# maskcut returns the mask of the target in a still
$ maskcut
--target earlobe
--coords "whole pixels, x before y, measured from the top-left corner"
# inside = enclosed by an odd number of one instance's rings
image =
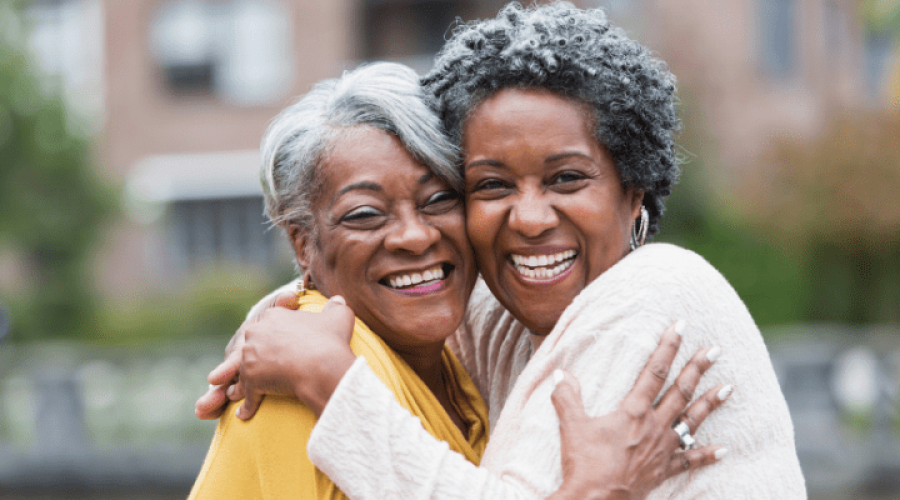
[[[301,269],[309,269],[311,264],[312,246],[308,231],[296,224],[291,224],[288,228],[288,232],[291,243],[295,253],[297,263]]]
[[[640,215],[640,210],[643,205],[644,191],[640,189],[631,188],[631,215],[632,213],[631,219],[636,220]]]

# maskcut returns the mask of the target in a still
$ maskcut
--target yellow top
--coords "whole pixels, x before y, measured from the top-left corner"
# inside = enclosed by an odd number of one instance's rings
[[[316,469],[307,456],[306,446],[316,420],[313,411],[294,398],[267,396],[254,417],[248,421],[237,419],[233,414],[240,402],[234,402],[229,405],[220,421],[203,466],[190,494],[190,499],[217,500],[224,498],[259,499],[289,498],[293,500],[347,498],[325,474]],[[442,356],[444,372],[449,394],[469,430],[465,437],[429,389],[404,360],[357,318],[351,344],[352,351],[358,356],[363,356],[372,370],[394,394],[399,402],[414,415],[419,417],[425,429],[436,438],[447,442],[451,448],[478,466],[487,442],[487,409],[477,389],[449,348],[445,346]],[[307,292],[299,301],[301,310],[320,312],[327,299],[317,292]]]

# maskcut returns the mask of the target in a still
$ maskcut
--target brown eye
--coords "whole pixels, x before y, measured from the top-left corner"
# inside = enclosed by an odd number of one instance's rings
[[[441,213],[449,210],[457,205],[460,199],[460,195],[456,192],[451,190],[442,190],[444,191],[439,191],[430,196],[422,207],[425,210],[430,213]]]
[[[483,191],[493,191],[505,189],[509,187],[506,183],[498,179],[491,178],[481,181],[473,188],[472,192]]]
[[[551,184],[563,184],[575,182],[585,179],[586,177],[585,175],[578,172],[570,171],[564,171],[559,174],[552,179]]]
[[[369,206],[362,206],[364,207],[359,207],[349,212],[341,218],[341,222],[354,223],[361,223],[370,221],[384,214],[373,207]]]

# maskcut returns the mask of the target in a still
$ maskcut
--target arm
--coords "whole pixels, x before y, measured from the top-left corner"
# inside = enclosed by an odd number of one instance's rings
[[[360,500],[380,498],[543,498],[552,492],[535,492],[488,469],[476,467],[425,431],[418,420],[407,412],[362,360],[356,360],[332,394],[309,443],[310,458],[351,497]],[[565,478],[560,488],[549,498],[641,498],[652,485],[675,473],[713,461],[715,448],[711,447],[686,454],[676,453],[677,437],[669,427],[674,415],[683,411],[684,403],[668,397],[655,409],[652,404],[663,382],[654,369],[666,371],[680,344],[680,336],[671,328],[644,378],[636,386],[629,400],[633,406],[597,419],[587,418],[577,397],[564,397],[568,383],[559,384],[563,396],[555,397],[553,404],[560,408],[562,437],[567,446],[563,459]],[[311,372],[302,368],[311,351],[292,331],[273,332],[261,327],[261,333],[248,338],[248,346],[267,339],[278,347],[266,347],[258,351],[265,354],[250,378],[261,377],[265,380],[309,377]],[[693,385],[710,363],[701,356],[682,373],[686,384]],[[700,422],[718,402],[708,393],[705,405],[697,405],[694,421]],[[287,386],[302,388],[304,384],[288,380]],[[293,375],[285,360],[295,361]],[[324,330],[316,328],[316,338],[321,340]],[[300,312],[284,311],[281,315],[296,315]],[[296,392],[303,399],[307,398],[302,389]],[[557,454],[556,467],[560,468],[560,458]],[[270,320],[264,316],[261,325]]]
[[[674,361],[675,370],[687,361],[687,354],[702,346],[720,345],[725,354],[695,388],[700,392],[733,381],[737,388],[728,405],[713,414],[695,435],[700,444],[716,442],[729,450],[721,462],[691,474],[673,477],[651,493],[649,498],[726,498],[805,499],[803,479],[795,453],[791,421],[760,334],[735,292],[719,274],[696,254],[667,245],[648,245],[628,257],[608,271],[576,299],[519,378],[497,426],[492,429],[492,443],[497,453],[485,458],[483,465],[494,464],[502,474],[543,489],[548,486],[530,472],[553,467],[557,450],[549,439],[542,453],[536,452],[520,435],[545,435],[556,431],[547,421],[554,413],[540,396],[547,393],[541,381],[551,370],[563,366],[581,381],[588,414],[602,414],[615,408],[627,392],[656,341],[656,332],[674,316],[687,320],[683,351]],[[670,376],[666,386],[674,385]]]

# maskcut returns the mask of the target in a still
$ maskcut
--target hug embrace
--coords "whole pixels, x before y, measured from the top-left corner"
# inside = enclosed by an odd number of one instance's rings
[[[321,83],[274,119],[263,140],[261,174],[268,218],[288,233],[302,278],[274,292],[255,306],[231,343],[225,361],[210,374],[211,390],[197,402],[198,416],[222,419],[190,498],[513,499],[709,498],[798,499],[807,496],[794,445],[792,424],[763,340],[748,311],[727,281],[700,256],[671,244],[651,243],[679,172],[672,135],[680,125],[675,109],[675,79],[663,63],[607,20],[602,10],[584,10],[563,2],[526,8],[510,3],[495,18],[461,25],[438,54],[434,68],[421,79],[410,69],[395,63],[374,63]]]

